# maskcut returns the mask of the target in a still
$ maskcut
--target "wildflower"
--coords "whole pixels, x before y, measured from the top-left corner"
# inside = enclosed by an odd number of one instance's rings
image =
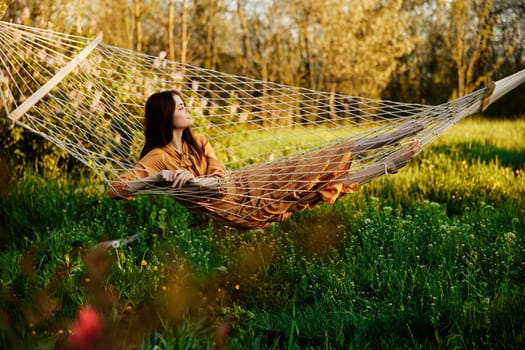
[[[86,306],[79,310],[77,317],[71,331],[72,331],[69,338],[70,343],[72,347],[77,349],[84,348],[92,348],[102,334],[101,317],[95,309],[89,306]],[[59,333],[62,334],[64,331],[60,329]]]
[[[509,241],[513,241],[516,237],[516,235],[512,232],[508,232],[504,234],[505,240]]]
[[[141,264],[141,266],[145,267],[145,265],[146,267],[148,263],[147,262],[145,259],[142,259]]]
[[[241,289],[240,288],[240,285],[238,284],[236,284],[234,288],[237,290]]]
[[[509,247],[513,246],[513,245],[515,242],[516,237],[515,233],[511,232],[508,232],[504,234],[504,239],[506,243]]]

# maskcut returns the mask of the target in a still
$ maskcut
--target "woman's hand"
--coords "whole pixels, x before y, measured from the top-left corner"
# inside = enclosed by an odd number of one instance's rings
[[[194,178],[194,175],[189,172],[185,170],[163,170],[159,173],[164,181],[172,183],[171,187],[178,188],[180,188],[184,186],[185,183]]]

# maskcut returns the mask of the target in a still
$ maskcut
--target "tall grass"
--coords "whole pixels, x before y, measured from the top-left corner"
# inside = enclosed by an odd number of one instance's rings
[[[80,305],[91,304],[103,314],[103,343],[111,348],[183,349],[356,349],[375,348],[396,349],[487,348],[516,349],[525,347],[525,143],[525,120],[497,121],[470,119],[455,126],[399,174],[379,179],[334,204],[297,214],[290,220],[259,231],[239,231],[217,225],[164,197],[140,197],[132,201],[109,201],[102,186],[83,179],[77,183],[65,178],[54,179],[27,173],[2,188],[0,239],[0,343],[2,348],[47,348],[67,346],[68,332]],[[92,248],[98,241],[139,234],[139,240],[130,245],[102,251]]]

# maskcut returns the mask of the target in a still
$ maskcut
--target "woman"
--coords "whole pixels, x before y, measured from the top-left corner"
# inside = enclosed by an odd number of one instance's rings
[[[225,176],[226,172],[224,166],[216,157],[206,137],[199,135],[194,135],[190,130],[193,120],[179,92],[175,91],[165,91],[153,94],[147,101],[145,108],[145,136],[146,142],[140,154],[140,160],[132,170],[120,176],[118,181],[112,182],[109,188],[109,196],[114,199],[127,198],[150,183],[165,181],[171,183],[171,187],[180,188],[190,180],[197,176],[209,175],[219,177]]]
[[[383,174],[396,172],[414,156],[420,146],[416,140],[406,148],[391,155],[383,162],[349,175],[352,156],[395,142],[421,131],[421,125],[415,123],[409,124],[392,133],[356,141],[339,143],[327,149],[308,153],[308,157],[300,156],[248,167],[229,173],[218,159],[206,137],[191,132],[193,121],[180,92],[166,91],[154,94],[147,100],[145,110],[145,134],[146,142],[136,166],[111,183],[108,192],[111,199],[129,198],[138,191],[153,183],[165,183],[180,191],[173,191],[172,196],[190,208],[203,212],[226,225],[245,229],[262,228],[276,221],[284,221],[297,211],[311,208],[322,203],[333,203],[344,194],[353,192],[361,185]],[[198,191],[184,190],[192,187]],[[208,195],[198,195],[204,190]]]

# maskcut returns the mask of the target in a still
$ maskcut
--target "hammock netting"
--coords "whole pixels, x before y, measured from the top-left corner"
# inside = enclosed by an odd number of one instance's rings
[[[144,143],[143,128],[144,103],[150,94],[164,90],[180,90],[196,122],[191,130],[208,138],[218,158],[225,164],[230,176],[255,174],[246,180],[252,188],[272,189],[270,196],[238,200],[227,195],[222,197],[232,202],[212,211],[214,216],[242,215],[247,218],[262,207],[289,201],[292,206],[298,200],[290,197],[284,178],[297,184],[310,182],[313,174],[317,186],[296,186],[294,190],[306,192],[317,190],[327,169],[333,168],[352,173],[377,165],[404,147],[412,138],[418,138],[421,151],[450,127],[466,116],[479,112],[525,80],[525,70],[458,99],[434,106],[372,99],[312,90],[248,78],[170,61],[163,56],[153,56],[103,44],[100,38],[86,38],[4,22],[0,22],[0,105],[8,118],[15,123],[40,135],[82,162],[108,183],[135,164]],[[202,186],[187,186],[177,189],[152,184],[139,193],[164,193],[182,202],[191,209],[202,209],[201,203],[208,198],[220,202],[215,192],[203,190]],[[351,170],[340,168],[341,157],[334,157],[333,149],[351,154]],[[283,180],[283,189],[267,177],[256,178],[261,173],[277,172]],[[244,194],[237,192],[235,196],[261,196],[262,190]],[[226,212],[240,203],[246,207],[242,211]],[[294,166],[299,158],[306,166]],[[360,142],[359,153],[351,147]],[[203,212],[211,213],[208,206]]]

